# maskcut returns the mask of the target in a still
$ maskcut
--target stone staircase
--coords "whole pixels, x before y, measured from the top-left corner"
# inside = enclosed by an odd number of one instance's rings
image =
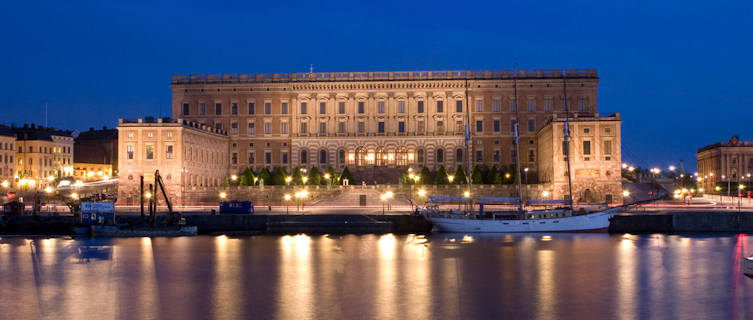
[[[369,167],[367,168],[357,169],[351,171],[354,179],[349,183],[352,185],[361,185],[363,180],[367,185],[380,184],[398,184],[400,176],[404,169],[402,168],[374,167]]]

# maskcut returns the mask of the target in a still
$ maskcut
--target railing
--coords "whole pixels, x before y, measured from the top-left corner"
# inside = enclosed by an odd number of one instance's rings
[[[327,81],[367,81],[412,80],[482,80],[505,79],[541,79],[564,78],[598,78],[597,69],[555,69],[549,70],[538,69],[534,70],[483,70],[417,71],[388,71],[366,72],[327,72],[305,73],[275,73],[253,74],[217,74],[195,75],[174,75],[172,84],[214,84],[237,83],[269,83]]]

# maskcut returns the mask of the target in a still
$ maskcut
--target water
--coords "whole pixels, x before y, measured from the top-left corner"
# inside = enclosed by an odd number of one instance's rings
[[[753,281],[741,273],[740,258],[753,252],[753,238],[742,235],[687,236],[669,235],[626,236],[616,235],[561,235],[471,236],[438,234],[427,238],[389,235],[215,237],[99,239],[47,239],[1,238],[0,243],[0,319],[231,319],[235,318],[324,319],[560,319],[564,318],[595,319],[740,319],[753,317]]]

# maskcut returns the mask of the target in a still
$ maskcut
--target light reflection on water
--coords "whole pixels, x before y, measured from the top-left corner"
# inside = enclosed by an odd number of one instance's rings
[[[109,319],[207,318],[350,319],[560,318],[676,318],[739,319],[753,317],[753,281],[741,275],[741,256],[753,253],[753,238],[733,235],[695,236],[669,235],[482,235],[442,234],[431,236],[362,235],[300,235],[285,236],[165,238],[95,239],[0,238],[0,313],[3,319],[81,319],[86,318]]]

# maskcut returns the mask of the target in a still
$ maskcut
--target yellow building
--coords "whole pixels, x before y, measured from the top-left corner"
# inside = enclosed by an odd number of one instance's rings
[[[89,163],[73,163],[74,172],[74,177],[76,180],[87,181],[92,181],[105,180],[113,177],[113,169],[111,164]]]
[[[15,176],[16,172],[15,167],[15,155],[16,153],[15,148],[16,140],[15,133],[8,128],[0,128],[0,190],[15,186]]]
[[[697,152],[697,159],[698,175],[699,181],[698,185],[708,191],[714,190],[716,186],[721,186],[726,189],[728,181],[732,189],[736,191],[736,185],[753,181],[753,141],[741,141],[737,135],[731,137],[729,141],[720,142],[700,148]]]
[[[617,203],[622,202],[621,154],[621,123],[619,112],[608,116],[602,117],[597,114],[590,116],[580,115],[569,119],[570,145],[570,170],[572,174],[572,191],[574,203]],[[542,128],[537,132],[538,142],[538,154],[539,182],[551,184],[552,189],[549,199],[564,199],[569,195],[568,178],[567,155],[564,140],[565,115],[556,115]]]

